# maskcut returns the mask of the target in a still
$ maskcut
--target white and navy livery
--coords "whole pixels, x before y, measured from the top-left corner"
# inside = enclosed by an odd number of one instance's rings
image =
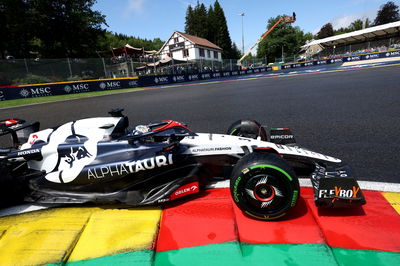
[[[255,121],[239,120],[230,127],[227,134],[194,133],[186,125],[172,120],[138,126],[134,129],[128,129],[128,118],[122,115],[122,109],[110,111],[112,117],[88,118],[67,123],[58,127],[38,131],[38,123],[28,123],[19,119],[9,119],[1,122],[0,135],[12,134],[15,148],[0,150],[1,156],[2,187],[13,188],[8,190],[28,201],[47,203],[122,203],[135,206],[164,203],[187,195],[199,192],[209,182],[216,179],[231,178],[231,192],[234,202],[247,214],[258,219],[273,219],[281,217],[296,203],[300,193],[297,176],[309,176],[314,186],[316,204],[320,206],[348,206],[364,204],[365,200],[355,179],[351,177],[349,168],[338,159],[299,147],[289,129],[283,128],[272,129],[268,136],[263,128]],[[5,190],[0,205],[13,203],[11,196]]]

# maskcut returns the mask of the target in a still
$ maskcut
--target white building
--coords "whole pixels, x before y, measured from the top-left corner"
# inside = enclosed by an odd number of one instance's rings
[[[164,44],[158,52],[158,54],[162,60],[167,60],[171,58],[183,61],[199,59],[218,61],[222,61],[222,48],[207,40],[203,38],[176,31],[171,35],[171,36]]]

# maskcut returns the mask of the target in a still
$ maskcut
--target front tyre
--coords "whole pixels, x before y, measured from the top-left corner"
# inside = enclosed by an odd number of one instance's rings
[[[262,153],[256,152],[245,156],[239,160],[232,172],[230,182],[230,189],[233,200],[238,207],[247,215],[257,219],[266,220],[276,219],[284,216],[289,209],[295,206],[299,195],[299,182],[293,170],[284,159],[275,154],[269,153]]]

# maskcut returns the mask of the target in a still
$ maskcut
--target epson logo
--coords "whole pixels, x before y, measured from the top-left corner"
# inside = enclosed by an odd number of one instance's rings
[[[271,135],[271,139],[292,139],[293,137],[293,135]]]
[[[33,154],[39,153],[41,151],[38,149],[33,149],[31,150],[21,151],[17,153],[17,156],[23,156]]]

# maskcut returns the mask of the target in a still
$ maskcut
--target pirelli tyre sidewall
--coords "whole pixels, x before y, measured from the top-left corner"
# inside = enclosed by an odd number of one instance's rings
[[[299,195],[299,182],[293,170],[284,159],[273,153],[262,153],[256,152],[245,156],[239,160],[237,164],[232,171],[230,183],[230,189],[233,200],[238,207],[247,215],[257,219],[266,220],[271,220],[283,217],[289,209],[295,206]]]
[[[254,120],[239,120],[233,123],[232,123],[230,127],[228,128],[227,133],[228,135],[232,135],[256,139],[257,137],[261,137],[261,140],[266,141],[268,140],[267,135],[265,130],[261,125],[261,124]]]

